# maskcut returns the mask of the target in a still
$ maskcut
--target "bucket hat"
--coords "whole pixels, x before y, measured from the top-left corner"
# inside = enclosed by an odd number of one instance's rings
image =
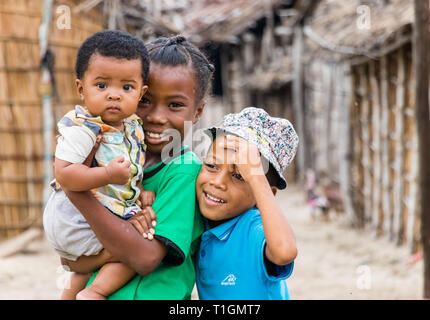
[[[293,126],[288,120],[283,118],[271,117],[264,109],[253,107],[248,107],[237,113],[231,113],[224,116],[220,125],[211,127],[205,130],[205,133],[214,138],[218,135],[223,133],[236,135],[257,146],[261,154],[273,167],[276,171],[279,177],[277,185],[277,189],[285,189],[287,185],[284,175],[284,171],[293,160],[297,150],[299,139]]]

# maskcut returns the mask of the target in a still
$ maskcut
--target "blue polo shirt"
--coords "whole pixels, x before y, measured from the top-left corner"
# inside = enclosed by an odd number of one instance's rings
[[[290,300],[286,280],[291,274],[295,263],[293,262],[285,266],[275,265],[276,275],[268,275],[264,261],[264,250],[266,243],[264,232],[259,210],[255,207],[233,219],[206,231],[203,233],[199,251],[197,257],[197,269],[196,280],[199,298],[205,300]]]

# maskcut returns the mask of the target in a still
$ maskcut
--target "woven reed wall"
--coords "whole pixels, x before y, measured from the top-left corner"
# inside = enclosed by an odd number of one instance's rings
[[[14,236],[31,226],[41,224],[43,183],[43,125],[40,89],[40,60],[38,31],[42,18],[42,1],[26,0],[1,0],[0,5],[0,198],[0,239]],[[54,117],[55,122],[68,110],[79,102],[75,87],[74,65],[77,48],[91,34],[102,29],[103,25],[101,14],[94,10],[87,13],[73,14],[73,9],[80,1],[62,0],[54,3],[49,47],[55,53],[55,78],[59,96],[53,100]],[[67,5],[71,10],[70,29],[59,29],[56,24],[60,16],[56,11],[59,5]]]
[[[413,87],[414,81],[412,63],[412,46],[408,44],[380,59],[356,66],[352,70],[352,81],[354,89],[352,102],[351,123],[354,143],[351,172],[353,177],[352,190],[352,197],[355,213],[360,224],[370,226],[376,236],[384,235],[397,244],[407,244],[412,253],[420,249],[420,219],[417,208],[418,203],[417,198],[418,151],[416,122],[414,116],[414,96]]]

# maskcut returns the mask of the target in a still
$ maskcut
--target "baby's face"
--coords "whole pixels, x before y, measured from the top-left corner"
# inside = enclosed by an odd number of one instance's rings
[[[77,79],[76,81],[78,92],[83,100],[85,105],[93,116],[100,116],[104,122],[114,127],[121,129],[123,120],[136,112],[137,106],[140,99],[148,87],[143,85],[141,63],[140,59],[129,60],[125,59],[118,59],[114,57],[106,57],[96,53],[91,56],[87,69],[82,79]]]
[[[218,137],[213,143],[211,148],[204,162],[196,182],[196,194],[200,209],[203,216],[215,222],[221,222],[235,217],[252,208],[256,203],[252,190],[249,184],[243,180],[234,164],[234,151],[230,149],[226,149],[221,144],[223,137]]]

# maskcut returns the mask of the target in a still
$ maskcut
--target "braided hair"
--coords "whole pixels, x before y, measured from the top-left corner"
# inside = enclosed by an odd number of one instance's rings
[[[191,67],[195,74],[196,79],[196,102],[199,103],[204,99],[209,90],[210,84],[214,70],[214,66],[210,63],[205,55],[195,46],[186,40],[185,36],[179,35],[169,37],[160,37],[146,45],[147,47],[150,59],[152,63],[168,66],[178,66],[182,65]]]

